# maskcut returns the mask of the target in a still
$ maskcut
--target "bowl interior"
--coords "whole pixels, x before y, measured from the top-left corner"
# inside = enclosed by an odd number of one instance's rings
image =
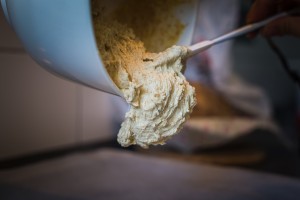
[[[144,42],[146,49],[150,52],[160,52],[176,44],[181,45],[189,45],[191,42],[196,21],[197,7],[197,0],[188,0],[184,1],[172,0],[167,0],[163,3],[159,0],[146,0],[142,1],[138,0],[102,0],[100,1],[92,0],[92,10],[96,12],[101,12],[101,15],[106,18],[115,20],[126,25],[133,30],[135,35],[142,41]]]

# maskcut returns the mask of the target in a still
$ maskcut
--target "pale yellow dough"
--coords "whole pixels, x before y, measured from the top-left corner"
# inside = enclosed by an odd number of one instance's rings
[[[182,73],[188,51],[186,47],[174,46],[161,53],[147,53],[143,43],[135,35],[131,29],[115,20],[111,20],[95,14],[94,19],[94,26],[98,43],[100,54],[109,74],[117,86],[122,92],[125,99],[130,105],[130,109],[126,114],[125,119],[118,134],[118,142],[125,147],[136,144],[146,149],[150,145],[164,144],[170,137],[179,132],[185,122],[188,118],[193,108],[196,104],[195,91],[193,87],[188,83]]]

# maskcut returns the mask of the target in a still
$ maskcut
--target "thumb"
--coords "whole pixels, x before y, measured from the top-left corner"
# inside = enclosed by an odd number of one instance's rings
[[[262,31],[262,35],[266,37],[278,36],[289,35],[300,37],[300,17],[284,17],[286,18],[279,19],[267,25]]]

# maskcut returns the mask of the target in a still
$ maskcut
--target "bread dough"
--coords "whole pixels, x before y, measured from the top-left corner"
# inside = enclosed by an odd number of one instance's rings
[[[193,108],[196,104],[195,91],[193,87],[188,83],[182,73],[188,51],[187,47],[174,46],[161,53],[151,53],[147,52],[142,41],[136,37],[132,29],[123,24],[109,18],[105,18],[98,13],[94,15],[94,27],[97,39],[98,46],[102,60],[110,76],[117,86],[122,92],[125,99],[130,105],[130,109],[126,114],[125,119],[118,134],[118,142],[125,147],[136,144],[146,149],[150,145],[164,144],[169,138],[180,131],[184,123],[188,119]]]

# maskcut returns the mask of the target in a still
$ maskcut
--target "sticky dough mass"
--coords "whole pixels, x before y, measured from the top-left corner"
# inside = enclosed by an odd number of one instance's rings
[[[188,119],[193,108],[196,104],[195,91],[193,87],[188,83],[182,73],[184,67],[188,49],[180,46],[174,46],[160,53],[152,53],[146,52],[143,42],[136,37],[132,29],[114,20],[103,19],[102,17],[97,15],[94,20],[94,26],[99,50],[106,68],[113,81],[122,92],[125,99],[130,105],[130,109],[126,114],[125,119],[118,134],[118,142],[125,147],[136,144],[146,149],[150,145],[164,144],[169,138],[180,131],[184,123]]]

